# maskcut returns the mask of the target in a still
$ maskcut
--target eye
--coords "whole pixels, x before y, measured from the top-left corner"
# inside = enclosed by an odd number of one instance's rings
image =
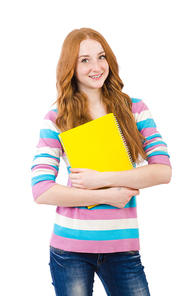
[[[105,55],[101,55],[99,58],[99,59],[103,60],[101,59],[106,59],[106,56]]]
[[[81,62],[83,63],[87,63],[88,61],[88,59],[84,58],[86,59],[82,59]]]

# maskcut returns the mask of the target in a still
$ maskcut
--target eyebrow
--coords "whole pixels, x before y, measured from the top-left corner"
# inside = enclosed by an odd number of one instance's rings
[[[78,59],[82,57],[89,57],[89,55],[82,55],[78,57]],[[106,52],[104,51],[101,52],[96,55],[99,55]]]

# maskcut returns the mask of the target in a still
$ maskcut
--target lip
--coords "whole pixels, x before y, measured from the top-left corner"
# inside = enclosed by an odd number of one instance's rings
[[[90,75],[89,77],[92,79],[97,80],[101,78],[103,74],[102,72],[101,74],[95,75]]]

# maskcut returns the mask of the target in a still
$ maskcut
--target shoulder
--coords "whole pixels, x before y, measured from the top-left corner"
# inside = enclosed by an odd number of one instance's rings
[[[56,124],[56,119],[58,115],[58,110],[56,109],[52,109],[48,111],[45,116],[43,120],[43,121],[42,129],[49,129],[54,131],[58,133],[60,132],[57,127]]]
[[[155,125],[155,124],[150,111],[146,104],[140,99],[131,99],[132,101],[132,112],[137,125],[138,129],[141,129],[141,126],[139,125],[143,124],[145,125],[146,123]]]
[[[48,111],[44,117],[41,128],[40,133],[40,137],[43,138],[50,138],[58,140],[58,136],[60,132],[56,125],[56,119],[58,115],[58,113],[57,109],[52,109]]]
[[[44,120],[48,120],[53,122],[54,124],[58,115],[58,110],[56,109],[52,109],[50,110],[46,113],[46,114],[44,118]]]
[[[139,114],[144,111],[149,110],[147,106],[142,99],[131,98],[132,104],[132,113],[135,114]]]

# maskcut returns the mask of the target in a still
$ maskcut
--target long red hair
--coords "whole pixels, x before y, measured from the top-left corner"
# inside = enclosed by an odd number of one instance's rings
[[[105,52],[107,61],[109,65],[109,74],[102,88],[102,99],[106,107],[107,113],[114,113],[118,121],[130,152],[134,162],[138,162],[139,158],[139,154],[144,160],[146,156],[142,146],[142,142],[145,138],[138,131],[132,112],[132,103],[130,97],[126,94],[122,92],[123,84],[119,76],[119,67],[115,56],[109,45],[102,35],[93,29],[85,28],[74,30],[68,34],[64,41],[57,67],[57,81],[56,85],[57,89],[57,103],[58,115],[56,121],[56,125],[62,132],[83,124],[92,120],[88,110],[88,98],[84,93],[78,90],[76,79],[74,75],[77,60],[81,41],[82,41],[88,38],[98,41],[102,46]]]

